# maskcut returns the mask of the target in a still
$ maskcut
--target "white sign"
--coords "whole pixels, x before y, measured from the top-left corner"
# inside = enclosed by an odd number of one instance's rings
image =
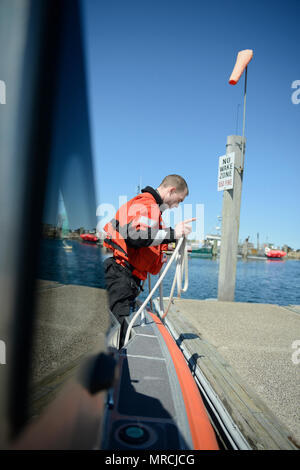
[[[218,191],[231,189],[233,188],[234,176],[234,165],[235,153],[233,152],[220,157],[219,157],[218,180]]]

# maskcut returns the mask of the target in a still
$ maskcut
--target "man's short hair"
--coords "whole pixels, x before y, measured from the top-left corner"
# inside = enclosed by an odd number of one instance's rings
[[[174,186],[178,192],[183,192],[186,190],[188,196],[189,192],[188,187],[186,182],[184,178],[179,175],[175,174],[173,174],[165,177],[162,181],[160,185],[161,188],[161,186],[165,187]]]

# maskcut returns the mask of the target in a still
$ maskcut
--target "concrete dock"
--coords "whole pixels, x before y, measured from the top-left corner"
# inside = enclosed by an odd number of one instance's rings
[[[178,337],[179,346],[184,344],[197,364],[210,382],[223,403],[254,449],[288,449],[300,447],[300,415],[299,411],[300,395],[300,375],[293,345],[296,340],[300,340],[300,306],[283,307],[275,305],[263,304],[175,299],[166,318]]]

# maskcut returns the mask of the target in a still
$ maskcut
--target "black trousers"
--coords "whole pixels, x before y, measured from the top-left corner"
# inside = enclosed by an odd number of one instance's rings
[[[127,323],[125,319],[135,307],[135,300],[140,292],[141,280],[135,276],[133,276],[129,268],[124,267],[117,263],[113,257],[109,257],[104,262],[104,270],[109,302],[109,308],[121,325],[120,342],[121,348],[125,339],[127,327]]]

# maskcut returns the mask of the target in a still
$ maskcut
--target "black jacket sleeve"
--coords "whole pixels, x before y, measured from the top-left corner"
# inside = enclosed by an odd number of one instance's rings
[[[146,230],[135,230],[129,223],[126,230],[126,243],[131,247],[136,248],[147,247],[153,245],[167,244],[175,241],[175,233],[174,229],[170,227],[162,229],[157,229],[149,228]]]

